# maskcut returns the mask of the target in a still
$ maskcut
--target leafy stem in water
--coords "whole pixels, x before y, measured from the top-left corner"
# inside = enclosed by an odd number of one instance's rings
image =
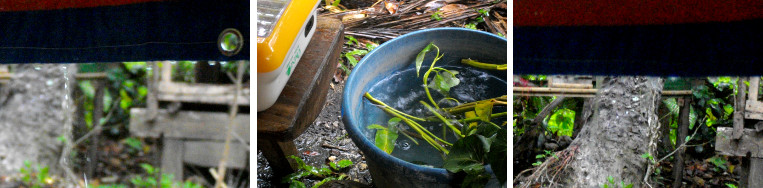
[[[475,60],[467,59],[463,59],[462,58],[461,63],[465,64],[478,68],[489,70],[507,70],[507,64],[493,64],[480,62]]]
[[[458,138],[463,138],[464,136],[459,129],[455,127],[449,120],[445,118],[441,115],[434,109],[425,102],[421,101],[419,102],[422,104],[431,112],[444,123],[460,137]]]

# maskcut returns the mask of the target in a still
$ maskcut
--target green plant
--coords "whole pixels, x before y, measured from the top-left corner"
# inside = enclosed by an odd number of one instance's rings
[[[337,173],[352,165],[352,161],[345,159],[341,160],[337,162],[330,162],[328,166],[322,165],[320,168],[308,165],[300,158],[293,155],[287,157],[289,157],[296,161],[298,165],[298,169],[297,172],[288,175],[282,179],[282,183],[289,183],[290,187],[297,188],[302,188],[307,187],[299,179],[306,178],[314,178],[322,180],[314,185],[313,184],[313,188],[319,187],[325,183],[332,180],[343,180],[348,176],[343,173]]]
[[[377,129],[375,141],[377,147],[390,154],[394,148],[394,142],[400,133],[417,143],[413,137],[423,140],[444,155],[444,168],[453,173],[466,173],[462,183],[462,187],[474,186],[479,187],[485,185],[492,175],[485,170],[485,165],[491,165],[493,171],[500,182],[506,182],[506,169],[507,131],[503,127],[507,122],[498,125],[490,120],[506,116],[507,112],[493,113],[493,105],[506,105],[506,96],[499,97],[462,104],[456,99],[449,97],[450,89],[460,84],[457,71],[435,66],[437,61],[443,57],[439,49],[434,43],[430,43],[419,52],[414,61],[417,77],[421,76],[421,70],[426,54],[431,51],[437,51],[428,69],[423,73],[422,80],[428,102],[418,101],[431,116],[423,118],[410,115],[395,109],[376,99],[368,93],[363,94],[365,98],[392,116],[385,126],[374,124],[368,126],[369,129]],[[439,122],[442,127],[443,133],[442,137],[436,135],[417,122]],[[449,131],[459,139],[452,143],[444,140]],[[436,101],[429,89],[439,92],[442,99]],[[414,132],[408,133],[400,128],[403,124],[407,124]],[[440,104],[454,107],[442,108]]]
[[[49,168],[47,165],[43,166],[35,165],[37,167],[33,168],[31,162],[27,160],[24,161],[24,167],[20,168],[20,172],[22,175],[22,182],[28,186],[33,188],[50,187],[54,183],[54,179],[49,175]]]
[[[348,52],[343,53],[341,56],[345,58],[347,64],[344,63],[345,61],[339,64],[339,68],[349,75],[351,69],[355,67],[359,61],[357,57],[362,57],[367,54],[378,46],[378,44],[372,42],[364,44],[366,46],[361,45],[362,43],[352,36],[348,35],[344,35],[347,40],[345,44],[351,46],[356,46],[365,47],[365,50],[361,49],[354,49]]]
[[[134,187],[143,188],[154,188],[158,187],[163,188],[203,188],[203,186],[190,181],[180,182],[173,182],[174,175],[170,174],[162,173],[159,182],[156,178],[159,172],[159,169],[152,166],[152,165],[144,163],[139,164],[144,170],[146,172],[147,176],[144,177],[140,175],[134,177],[130,179],[130,181]]]
[[[560,136],[564,135],[568,136],[572,136],[575,115],[575,111],[568,109],[557,109],[550,117],[548,123],[548,130]]]
[[[138,151],[141,151],[143,148],[143,142],[133,137],[128,137],[123,141],[124,143],[125,144],[129,146],[131,154]]]
[[[729,188],[737,188],[737,186],[733,184],[729,183],[724,184]]]
[[[548,150],[544,150],[544,153],[542,154],[537,154],[535,158],[539,161],[537,161],[531,165],[536,166],[538,166],[543,163],[541,162],[543,161],[548,157],[552,157],[556,159],[559,159],[557,155],[552,151]]]
[[[618,184],[616,184],[614,178],[611,176],[610,175],[607,179],[607,183],[606,181],[605,184],[602,185],[603,188],[614,188],[618,187]],[[625,182],[621,181],[620,182],[619,187],[622,188],[632,188],[633,186],[633,184],[626,184]]]
[[[353,45],[357,45],[361,43],[358,40],[352,36],[348,35],[345,35],[345,37],[347,40],[347,42],[345,44],[352,46]]]
[[[429,17],[433,20],[441,21],[443,19],[439,16],[442,14],[441,10],[440,12],[438,8],[438,11],[436,11]]]
[[[715,155],[707,160],[715,166],[713,169],[714,171],[718,171],[722,168],[725,172],[728,168],[728,161],[723,157]]]

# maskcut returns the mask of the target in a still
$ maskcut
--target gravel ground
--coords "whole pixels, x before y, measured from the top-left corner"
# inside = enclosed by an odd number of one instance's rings
[[[320,166],[328,163],[330,157],[335,156],[336,160],[349,159],[354,163],[346,173],[351,180],[366,184],[370,184],[372,180],[363,156],[348,136],[341,118],[341,101],[344,82],[340,83],[331,83],[334,85],[329,90],[326,103],[322,111],[309,128],[300,136],[294,140],[300,156],[308,165],[316,166]],[[271,168],[260,151],[258,151],[257,160],[257,183],[258,187],[276,187],[279,181],[273,177]],[[306,186],[310,187],[317,181],[311,180],[303,180]]]

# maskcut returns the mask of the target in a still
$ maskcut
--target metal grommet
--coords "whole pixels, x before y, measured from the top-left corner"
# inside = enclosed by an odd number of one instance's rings
[[[229,57],[238,54],[243,46],[244,42],[242,34],[236,29],[232,28],[228,28],[223,30],[219,36],[217,42],[218,40],[218,48],[222,54]]]

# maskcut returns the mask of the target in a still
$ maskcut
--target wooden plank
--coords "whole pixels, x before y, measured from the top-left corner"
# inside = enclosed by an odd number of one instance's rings
[[[274,105],[265,111],[258,112],[257,127],[258,136],[262,138],[277,139],[283,141],[290,141],[300,135],[315,119],[324,105],[330,82],[336,69],[337,61],[342,50],[343,38],[342,33],[344,29],[340,21],[332,18],[319,17],[316,31],[298,64],[293,75],[288,81],[284,89]]]
[[[755,130],[751,129],[744,129],[743,136],[738,140],[734,140],[731,136],[733,128],[729,127],[718,127],[717,131],[716,142],[716,151],[723,155],[732,156],[747,156],[748,151],[753,158],[763,158],[763,139],[763,135],[757,134]]]
[[[598,89],[590,89],[568,88],[559,88],[537,87],[513,87],[513,95],[520,96],[556,96],[579,97],[593,97],[597,93]],[[662,97],[673,97],[692,96],[692,90],[668,90],[666,91],[662,91]]]
[[[172,73],[172,63],[170,62],[165,62],[163,63],[162,64],[160,81],[161,82],[163,83],[172,82],[171,71]]]
[[[186,102],[209,104],[214,104],[229,105],[233,101],[235,90],[235,86],[231,85],[201,84],[178,83],[172,82],[160,82],[158,88],[158,95],[157,97],[159,101]],[[238,104],[247,106],[250,104],[249,100],[250,92],[249,88],[242,88],[242,94],[239,98]]]
[[[161,167],[162,173],[173,174],[174,176],[174,181],[182,181],[183,175],[183,157],[184,152],[183,141],[179,139],[169,138],[163,138],[162,159]]]
[[[745,105],[742,105],[746,108],[744,110],[756,113],[763,113],[763,102],[753,100],[749,99],[751,100],[746,100],[746,101]]]
[[[759,158],[754,158],[754,157],[750,159],[750,166],[747,178],[747,187],[763,187],[763,159]]]
[[[158,137],[163,133],[164,137],[175,138],[203,139],[220,140],[224,140],[227,132],[227,128],[229,117],[228,113],[220,112],[214,112],[180,111],[174,114],[169,114],[164,110],[159,110],[157,117],[152,123],[147,120],[146,108],[132,108],[130,118],[130,134],[141,137]],[[238,114],[235,119],[236,125],[233,132],[248,142],[249,142],[250,119],[250,114]]]
[[[107,77],[106,73],[100,72],[95,72],[93,73],[76,73],[75,75],[75,79],[80,80],[88,80],[103,79],[107,78]],[[16,75],[12,73],[0,71],[0,80],[8,80],[13,78],[17,76]]]
[[[548,77],[549,87],[554,88],[571,88],[588,89],[593,88],[593,80],[591,76],[585,76],[565,75],[552,75]]]
[[[217,167],[221,159],[224,147],[224,141],[218,141],[186,140],[184,143],[183,156],[184,156],[183,160],[185,163],[208,167]],[[226,167],[240,169],[245,169],[248,161],[247,156],[249,152],[245,145],[238,142],[232,141],[230,145],[229,155],[227,160]]]
[[[763,120],[763,114],[749,111],[745,111],[745,114],[744,112],[745,119],[750,119]]]

